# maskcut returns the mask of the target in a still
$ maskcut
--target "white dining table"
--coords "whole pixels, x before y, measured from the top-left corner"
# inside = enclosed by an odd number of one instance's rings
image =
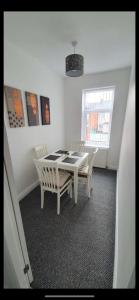
[[[58,168],[69,171],[73,171],[74,175],[74,192],[75,204],[77,204],[78,194],[78,174],[79,168],[83,165],[88,162],[89,153],[85,152],[81,152],[73,151],[70,150],[68,156],[67,154],[63,154],[55,153],[59,150],[54,151],[56,152],[49,153],[46,157],[46,155],[43,157],[38,160],[45,161],[48,155],[48,159],[47,159],[49,162],[54,160],[49,160],[49,156],[51,155],[53,156],[57,156],[59,157],[55,160],[57,164],[58,164]],[[72,158],[77,160],[73,163],[66,162],[62,161],[66,158]],[[76,153],[77,153],[83,156],[81,156],[73,155]]]

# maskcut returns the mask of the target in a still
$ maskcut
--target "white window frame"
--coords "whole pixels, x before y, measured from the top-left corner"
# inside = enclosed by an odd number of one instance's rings
[[[106,87],[100,87],[87,89],[83,89],[82,92],[82,107],[81,124],[81,140],[85,140],[85,146],[93,148],[96,147],[100,148],[109,149],[110,147],[111,128],[112,124],[113,109],[114,107],[115,92],[116,86],[108,86]],[[85,93],[89,92],[92,93],[90,92],[101,91],[99,92],[103,91],[107,91],[105,90],[113,90],[113,96],[112,103],[113,101],[112,105],[113,103],[112,109],[110,113],[110,126],[109,135],[108,146],[97,145],[97,143],[95,146],[95,143],[91,145],[86,142],[84,132],[83,126],[85,126],[85,124],[83,122],[83,105],[84,107],[83,102],[85,101],[84,96],[85,98]],[[108,112],[108,110],[105,111]]]

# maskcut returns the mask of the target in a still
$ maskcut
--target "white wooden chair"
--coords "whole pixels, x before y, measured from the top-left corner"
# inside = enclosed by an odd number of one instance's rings
[[[93,191],[92,180],[93,167],[96,154],[98,152],[98,148],[94,149],[90,155],[90,158],[87,165],[84,165],[80,167],[78,174],[79,180],[80,178],[79,182],[86,183],[87,185],[87,193],[89,198],[90,198],[91,192],[92,189]]]
[[[47,145],[45,144],[41,144],[43,145],[38,145],[33,148],[34,152],[35,152],[35,156],[36,158],[40,158],[48,154]]]
[[[46,191],[50,191],[53,193],[57,193],[57,213],[59,216],[60,212],[60,198],[67,190],[70,195],[70,198],[72,198],[72,178],[70,174],[68,172],[64,171],[58,169],[58,164],[55,162],[43,162],[36,159],[32,160],[34,161],[37,171],[40,183],[41,189],[41,208],[43,208],[44,204],[44,192]]]
[[[71,146],[71,150],[74,150],[80,152],[85,152],[85,141],[77,141],[73,142]]]

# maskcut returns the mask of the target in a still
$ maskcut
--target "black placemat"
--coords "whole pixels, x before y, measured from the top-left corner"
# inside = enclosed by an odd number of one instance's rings
[[[54,153],[63,154],[69,154],[69,151],[63,150],[59,150]]]
[[[68,157],[66,158],[61,162],[64,162],[73,164],[79,159],[73,158]]]
[[[83,157],[84,155],[84,153],[80,152],[75,152],[71,154],[74,156]]]
[[[50,160],[56,160],[61,156],[50,155],[44,158],[47,160],[47,159]]]

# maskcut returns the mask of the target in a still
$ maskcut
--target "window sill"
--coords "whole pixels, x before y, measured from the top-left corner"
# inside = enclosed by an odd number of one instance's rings
[[[99,146],[95,145],[97,146],[93,145],[85,144],[85,147],[92,148],[96,148],[105,149],[109,149],[111,147],[107,146]]]

